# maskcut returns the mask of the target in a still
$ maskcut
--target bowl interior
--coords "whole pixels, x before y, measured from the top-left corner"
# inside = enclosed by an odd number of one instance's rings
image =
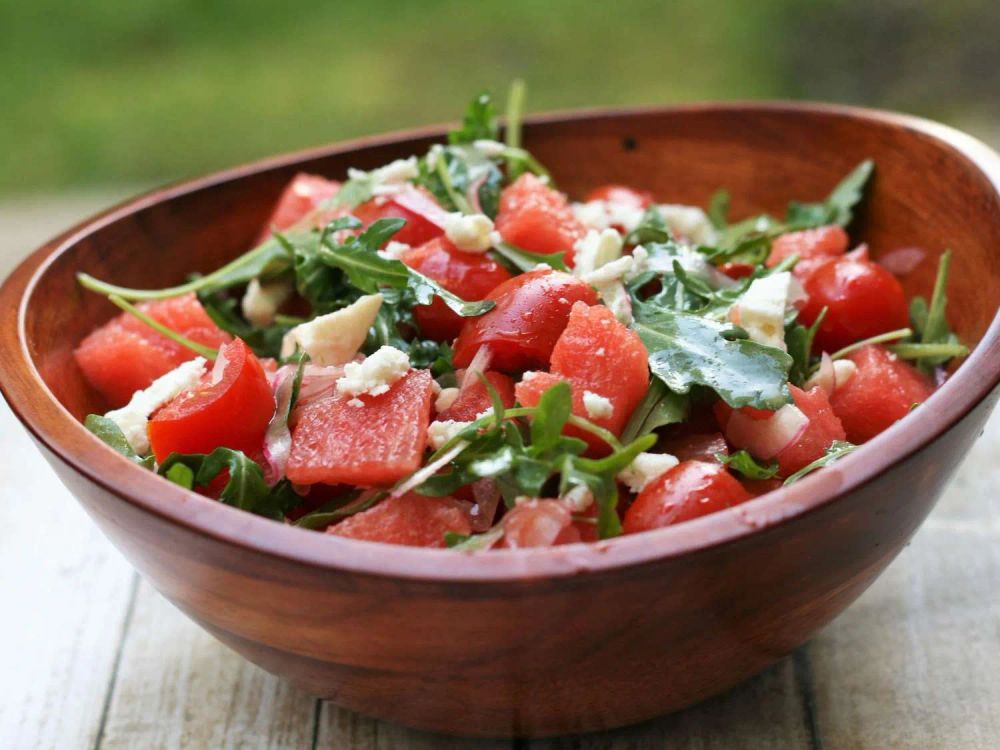
[[[716,188],[727,187],[732,197],[731,216],[737,218],[765,210],[780,214],[789,199],[819,200],[860,160],[873,157],[877,168],[867,196],[851,230],[854,241],[867,241],[875,257],[904,246],[924,249],[926,259],[902,280],[908,294],[929,294],[939,255],[946,247],[955,252],[949,295],[949,318],[965,343],[976,344],[992,322],[1000,292],[1000,208],[995,187],[965,154],[903,118],[873,118],[853,110],[736,106],[602,114],[542,119],[526,127],[526,144],[551,168],[560,188],[577,198],[599,183],[622,182],[650,190],[662,201],[705,205]],[[192,271],[209,271],[248,248],[286,181],[299,169],[342,179],[348,166],[368,168],[394,158],[422,152],[434,138],[419,136],[367,141],[355,147],[320,150],[244,168],[155,194],[85,232],[52,260],[27,299],[24,319],[26,340],[38,371],[57,399],[77,418],[106,407],[83,380],[71,351],[84,335],[116,312],[108,302],[76,285],[75,273],[82,270],[115,283],[143,287],[161,287],[182,281]]]

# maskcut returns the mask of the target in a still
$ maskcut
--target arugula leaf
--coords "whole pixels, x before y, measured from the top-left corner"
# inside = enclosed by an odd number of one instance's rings
[[[497,121],[496,111],[489,94],[484,92],[475,97],[470,104],[463,118],[462,126],[448,133],[448,143],[453,144],[471,143],[476,140],[496,140],[499,132]]]
[[[572,412],[572,391],[569,383],[563,381],[553,385],[543,393],[539,401],[537,411],[531,424],[531,442],[537,449],[544,451],[555,447],[562,436],[562,431]]]
[[[645,396],[633,413],[621,436],[622,441],[629,442],[652,432],[659,427],[684,421],[687,417],[689,404],[689,400],[687,396],[671,392],[659,378],[652,378]]]
[[[279,324],[263,327],[254,326],[237,313],[238,300],[225,294],[224,290],[199,290],[197,297],[204,310],[219,328],[245,341],[259,357],[279,357],[282,339],[291,326]]]
[[[728,214],[730,206],[730,195],[727,190],[720,188],[711,196],[707,213],[709,219],[715,229],[722,230],[728,226]]]
[[[312,529],[321,529],[335,522],[368,509],[387,496],[386,492],[371,492],[366,494],[359,490],[353,489],[339,495],[328,501],[315,510],[297,519],[293,525],[303,528]]]
[[[778,461],[772,461],[763,466],[756,461],[750,453],[745,450],[741,450],[727,456],[721,453],[716,453],[715,458],[725,465],[750,479],[762,480],[773,478],[779,470]]]
[[[152,456],[146,457],[139,456],[133,449],[122,431],[114,421],[104,416],[97,414],[90,414],[85,418],[84,427],[111,448],[135,463],[148,469],[154,469],[154,460]]]
[[[637,226],[624,237],[623,245],[645,245],[651,243],[665,243],[671,240],[671,234],[661,211],[657,206],[651,205],[644,212]]]
[[[845,441],[834,441],[826,450],[823,456],[786,478],[783,484],[786,486],[794,483],[816,470],[827,466],[860,447]]]
[[[800,229],[833,224],[847,226],[852,219],[854,206],[861,200],[865,186],[871,176],[874,166],[873,161],[869,159],[862,162],[853,170],[835,187],[826,200],[818,203],[804,203],[793,201],[789,203],[786,218],[788,224]]]
[[[470,202],[479,202],[478,210],[491,217],[496,217],[499,205],[499,197],[503,184],[503,176],[497,164],[472,145],[462,144],[433,148],[418,164],[419,174],[415,182],[427,188],[445,209],[467,213],[475,212]],[[470,194],[475,185],[475,201]]]
[[[342,184],[340,188],[330,202],[329,208],[343,207],[352,209],[372,199],[374,192],[374,181],[370,175],[365,174],[365,176],[352,178]]]
[[[950,271],[951,251],[946,249],[939,259],[938,270],[929,306],[923,297],[915,297],[910,302],[910,315],[913,328],[916,333],[914,341],[901,343],[888,348],[895,354],[906,359],[917,360],[917,366],[925,372],[930,373],[933,369],[946,363],[954,357],[967,355],[968,350],[949,327],[946,316],[947,296],[947,285]]]
[[[196,278],[184,284],[157,290],[132,289],[103,282],[85,273],[77,274],[78,282],[88,290],[107,295],[116,295],[126,300],[139,301],[167,299],[202,290],[217,290],[245,284],[257,277],[271,278],[285,271],[291,266],[292,258],[285,245],[275,237],[271,237],[262,244],[211,273]],[[299,239],[305,234],[295,233],[289,236]]]
[[[716,247],[700,246],[696,249],[705,255],[709,261],[715,265],[720,265],[724,263],[744,263],[756,266],[762,264],[767,258],[770,253],[774,232],[766,232],[762,233],[752,233],[727,246],[721,245]]]
[[[436,282],[397,260],[387,258],[379,254],[378,248],[406,223],[401,219],[379,219],[359,236],[350,236],[341,245],[333,242],[333,233],[345,228],[355,228],[355,224],[346,220],[354,217],[347,217],[333,221],[323,232],[319,254],[323,262],[344,272],[350,283],[356,288],[367,294],[377,293],[383,287],[409,290],[418,304],[429,304],[436,295],[453,311],[464,318],[481,315],[494,307],[495,303],[489,300],[469,302],[446,290]]]
[[[763,409],[776,409],[792,400],[787,382],[792,359],[787,353],[744,339],[732,340],[723,335],[733,333],[733,327],[696,315],[642,304],[636,307],[636,319],[633,326],[648,349],[650,369],[674,393],[687,394],[695,383],[710,387],[731,407],[751,406]]]
[[[220,447],[207,454],[171,454],[158,469],[161,475],[189,489],[194,486],[207,486],[226,468],[229,472],[229,479],[218,499],[229,505],[277,520],[282,520],[287,512],[300,502],[286,481],[270,488],[264,479],[262,467],[240,451]],[[187,472],[174,468],[179,464],[188,468]]]
[[[493,248],[493,252],[503,260],[507,261],[506,265],[512,266],[517,272],[529,272],[535,269],[538,264],[548,264],[553,270],[565,271],[569,270],[564,261],[565,253],[561,252],[549,254],[536,253],[524,250],[505,242],[501,242]]]
[[[458,552],[470,552],[488,549],[501,539],[504,533],[503,524],[499,524],[483,533],[471,535],[466,535],[455,532],[445,532],[444,538],[446,547]]]
[[[820,326],[827,313],[828,308],[824,306],[811,326],[807,328],[799,323],[792,323],[786,327],[785,339],[787,350],[793,361],[789,374],[789,380],[794,384],[801,387],[811,374],[812,370],[812,349],[814,340]]]

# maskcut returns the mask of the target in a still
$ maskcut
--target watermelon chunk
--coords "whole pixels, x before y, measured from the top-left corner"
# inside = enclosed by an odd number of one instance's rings
[[[831,225],[783,234],[774,240],[766,265],[771,268],[793,255],[799,255],[800,262],[842,256],[846,251],[850,240],[843,228],[837,225]]]
[[[474,382],[463,388],[454,402],[437,416],[437,420],[474,421],[480,413],[491,407],[492,403],[488,392],[482,381],[476,378]],[[483,376],[497,392],[506,409],[512,407],[515,399],[515,388],[513,380],[505,374],[493,371],[485,371]]]
[[[412,370],[380,396],[360,396],[361,406],[351,405],[351,398],[339,393],[304,404],[298,411],[287,468],[287,478],[298,484],[347,484],[364,487],[388,486],[419,468],[426,444],[426,434],[430,416],[433,388],[431,374],[423,370]]]
[[[534,373],[520,382],[516,389],[518,401],[525,406],[535,406],[544,391],[560,380],[567,380],[572,385],[574,414],[587,419],[617,435],[621,434],[632,413],[644,396],[648,387],[647,351],[637,334],[621,324],[607,307],[600,305],[590,306],[578,301],[572,307],[567,325],[552,351],[550,373]],[[587,392],[606,399],[612,404],[611,415],[589,413],[584,399]],[[594,454],[607,453],[607,445],[590,434],[567,430],[567,434],[573,434],[587,440]]]
[[[194,352],[168,339],[128,313],[122,313],[84,338],[74,352],[75,359],[87,380],[106,400],[111,407],[123,406],[136,391],[145,389],[157,378],[196,356]],[[142,303],[137,307],[158,322],[192,340],[216,348],[232,339],[208,317],[193,293],[165,300]]]
[[[586,234],[586,227],[575,217],[564,195],[550,187],[540,178],[527,172],[502,191],[496,223],[496,227],[505,241],[529,251],[546,254],[565,252],[567,264],[572,265],[574,244]]]
[[[853,375],[842,385],[838,385],[830,400],[834,413],[840,418],[849,441],[858,444],[866,442],[909,413],[914,404],[923,403],[935,389],[930,379],[911,366],[880,346],[868,346],[847,355],[857,368]]]
[[[409,493],[400,497],[387,499],[367,510],[349,517],[327,529],[328,534],[355,539],[402,545],[426,547],[445,547],[444,536],[448,531],[467,535],[471,533],[468,504],[448,497],[434,498]]]
[[[284,230],[290,228],[323,203],[336,195],[342,184],[319,176],[306,173],[298,173],[287,186],[280,197],[271,215],[265,224],[258,239],[258,244],[269,238],[273,230]]]

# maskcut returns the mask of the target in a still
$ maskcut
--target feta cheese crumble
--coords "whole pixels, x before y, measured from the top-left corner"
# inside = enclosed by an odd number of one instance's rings
[[[442,388],[435,401],[435,408],[436,412],[440,413],[451,407],[457,399],[461,389],[454,387]]]
[[[456,248],[464,252],[482,254],[492,247],[495,241],[493,220],[483,214],[476,214],[466,215],[457,212],[448,214],[444,222],[444,228],[447,239],[454,244]]]
[[[488,139],[478,139],[473,142],[473,147],[488,158],[498,158],[503,156],[507,151],[507,146],[500,142]]]
[[[410,362],[407,354],[391,346],[383,346],[361,363],[351,362],[345,365],[343,376],[337,380],[336,387],[338,393],[355,397],[362,395],[376,396],[387,392],[393,384],[405,376],[410,369]]]
[[[375,320],[383,301],[382,294],[365,295],[345,308],[319,317],[294,327],[285,334],[282,341],[281,357],[290,357],[298,348],[308,354],[312,363],[320,365],[335,365],[349,362],[358,352]]]
[[[679,463],[678,459],[671,454],[642,452],[638,454],[628,466],[618,474],[617,478],[621,481],[634,493],[639,493],[656,479]]]
[[[731,311],[731,318],[748,333],[750,339],[763,345],[786,351],[784,323],[785,313],[795,299],[798,286],[788,271],[756,279],[742,296],[734,305]]]
[[[391,240],[386,245],[384,249],[378,251],[379,256],[392,260],[401,260],[402,256],[406,254],[412,247],[408,244]]]
[[[416,157],[412,156],[406,159],[398,159],[386,165],[368,172],[352,168],[348,169],[348,177],[353,180],[360,180],[371,179],[373,186],[402,183],[420,176]]]
[[[584,277],[606,264],[621,258],[623,245],[621,236],[614,229],[604,229],[600,231],[591,230],[580,240],[574,244],[574,274],[580,277]]]
[[[109,412],[104,416],[112,421],[120,428],[132,449],[139,455],[146,455],[150,451],[147,429],[149,415],[181,393],[195,387],[206,370],[206,360],[200,356],[181,364],[158,378],[146,389],[135,392],[126,406]]]
[[[626,232],[630,232],[638,226],[644,213],[643,209],[625,204],[600,200],[596,200],[585,203],[575,203],[571,205],[571,209],[578,220],[590,229],[601,231],[610,227],[620,227]]]
[[[661,204],[657,206],[660,211],[672,235],[679,235],[696,245],[714,245],[717,241],[717,234],[706,213],[700,207],[677,204]]]
[[[594,270],[582,274],[582,279],[597,288],[620,281],[631,272],[634,266],[634,261],[632,257],[627,255],[602,265]]]
[[[261,283],[258,278],[254,278],[248,284],[241,301],[241,308],[243,315],[249,322],[258,327],[267,327],[273,322],[278,309],[291,295],[293,289],[290,282],[282,280]]]
[[[587,390],[583,393],[583,403],[589,419],[603,419],[613,417],[614,409],[612,402],[608,398]]]
[[[428,444],[435,450],[439,449],[470,424],[471,422],[455,420],[432,421],[428,426],[427,431]]]
[[[574,486],[560,498],[569,508],[573,512],[579,513],[587,510],[594,503],[594,497],[592,492],[586,485],[580,484]]]

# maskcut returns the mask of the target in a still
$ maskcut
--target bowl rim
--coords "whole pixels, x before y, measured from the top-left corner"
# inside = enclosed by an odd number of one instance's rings
[[[501,550],[463,555],[460,564],[452,551],[358,541],[279,524],[172,485],[107,448],[61,405],[41,378],[28,349],[25,318],[28,302],[49,267],[85,236],[152,205],[268,170],[293,167],[301,161],[348,153],[367,147],[394,145],[444,135],[447,127],[437,125],[344,141],[270,157],[149,191],[82,221],[26,256],[0,287],[0,304],[16,306],[17,314],[0,321],[0,389],[14,413],[36,441],[69,467],[120,500],[193,532],[239,548],[332,572],[434,583],[540,583],[587,573],[609,573],[712,549],[787,523],[827,505],[923,448],[955,424],[1000,385],[1000,312],[952,377],[921,406],[919,422],[902,419],[872,441],[825,470],[725,511],[674,526],[610,540],[539,549]],[[807,102],[737,101],[649,107],[581,109],[540,114],[525,119],[526,134],[547,126],[578,122],[709,113],[722,115],[750,111],[783,114],[810,113],[895,127],[935,140],[959,156],[988,180],[1000,203],[1000,155],[975,138],[948,126],[918,117],[855,106]]]

